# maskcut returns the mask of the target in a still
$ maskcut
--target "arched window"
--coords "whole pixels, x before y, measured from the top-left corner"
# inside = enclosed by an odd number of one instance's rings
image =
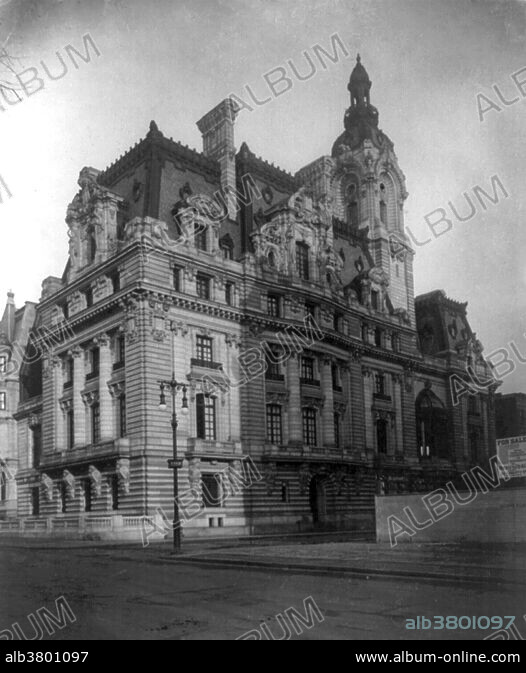
[[[356,175],[351,175],[347,184],[344,188],[343,198],[345,209],[345,219],[350,227],[358,227],[360,219],[359,197],[359,181]]]
[[[428,458],[436,458],[449,459],[449,445],[448,436],[449,418],[447,412],[442,403],[436,395],[427,389],[420,393],[416,401],[416,406],[417,442],[419,455],[421,459]]]

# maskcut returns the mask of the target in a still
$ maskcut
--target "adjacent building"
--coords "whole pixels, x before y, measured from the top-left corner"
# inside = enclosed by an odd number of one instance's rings
[[[496,394],[495,399],[495,411],[496,435],[498,439],[513,437],[526,436],[526,393],[508,393],[506,394]]]
[[[204,150],[197,152],[163,135],[153,121],[146,136],[104,171],[86,167],[80,173],[78,194],[67,209],[70,249],[63,277],[44,280],[41,299],[34,311],[29,352],[40,352],[40,358],[28,357],[20,371],[20,401],[14,392],[6,412],[17,420],[6,446],[17,461],[17,518],[24,530],[114,536],[136,533],[142,518],[173,515],[172,437],[169,412],[160,409],[160,381],[173,377],[185,387],[177,396],[179,483],[186,535],[303,530],[318,527],[374,528],[374,494],[432,490],[475,464],[485,464],[495,445],[493,387],[454,403],[448,385],[452,373],[464,379],[470,364],[483,379],[491,376],[467,319],[466,304],[450,300],[441,290],[414,299],[413,250],[404,228],[405,179],[388,136],[378,126],[378,111],[370,102],[371,81],[359,58],[349,80],[350,106],[344,114],[344,129],[329,152],[292,175],[255,156],[244,142],[236,151],[234,134],[237,105],[228,98],[198,121]],[[230,488],[249,457],[257,475],[244,490]]]

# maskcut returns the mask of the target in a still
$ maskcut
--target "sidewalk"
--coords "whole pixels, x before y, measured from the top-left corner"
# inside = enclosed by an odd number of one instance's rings
[[[329,543],[240,547],[232,549],[205,550],[185,553],[177,559],[171,556],[173,561],[220,567],[234,567],[267,570],[282,570],[321,575],[347,575],[365,578],[396,577],[407,579],[440,580],[451,582],[487,583],[521,585],[526,585],[526,544],[490,546],[485,545],[429,543],[399,545],[392,550],[388,544],[360,542],[327,542]]]

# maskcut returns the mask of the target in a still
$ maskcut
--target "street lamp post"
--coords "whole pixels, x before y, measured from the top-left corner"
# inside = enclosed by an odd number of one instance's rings
[[[175,552],[179,552],[181,548],[181,538],[180,521],[178,501],[178,469],[182,467],[183,460],[178,458],[177,453],[177,431],[178,423],[176,407],[177,392],[182,391],[182,398],[181,415],[188,415],[188,409],[187,388],[185,384],[177,381],[175,378],[175,366],[174,347],[175,331],[173,327],[171,328],[172,338],[172,375],[170,380],[162,380],[158,381],[160,388],[160,401],[159,408],[164,412],[167,408],[165,391],[168,390],[171,395],[172,401],[172,415],[171,419],[173,452],[173,458],[168,461],[168,465],[173,471],[173,490],[174,504],[173,527],[173,546]]]

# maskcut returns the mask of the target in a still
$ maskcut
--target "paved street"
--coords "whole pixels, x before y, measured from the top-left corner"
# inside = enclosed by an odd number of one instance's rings
[[[43,606],[55,612],[55,599],[64,595],[78,620],[55,634],[56,639],[161,639],[174,640],[197,639],[234,639],[265,622],[278,639],[282,633],[275,616],[292,607],[304,614],[303,600],[312,595],[326,620],[297,637],[304,639],[345,639],[354,640],[431,638],[482,638],[485,633],[469,631],[406,631],[405,620],[420,615],[516,615],[520,631],[525,632],[526,593],[524,585],[458,582],[454,584],[439,578],[432,580],[391,577],[387,575],[364,576],[322,575],[276,569],[248,569],[242,565],[227,567],[207,567],[197,560],[232,557],[273,559],[296,554],[324,564],[323,555],[332,554],[341,566],[343,551],[355,549],[352,563],[385,565],[386,551],[364,543],[238,548],[234,550],[194,550],[186,552],[189,556],[177,561],[172,558],[168,546],[130,547],[79,546],[69,549],[51,545],[16,547],[4,541],[0,553],[0,596],[0,630],[18,621],[31,637],[27,616]],[[409,544],[393,561],[393,569],[422,560],[419,570],[426,568],[432,555],[428,546],[420,552]],[[505,572],[506,555],[498,557]],[[480,550],[470,558],[485,559]],[[455,552],[450,550],[447,556],[452,563]]]

